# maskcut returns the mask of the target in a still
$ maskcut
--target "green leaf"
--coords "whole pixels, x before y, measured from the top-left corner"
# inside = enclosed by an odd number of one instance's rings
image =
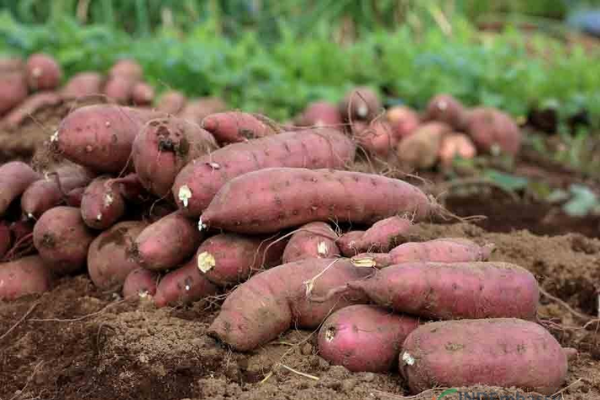
[[[494,183],[503,188],[509,191],[513,191],[526,189],[529,183],[529,179],[522,177],[510,174],[505,173],[492,169],[488,169],[483,172],[483,176],[489,179]]]
[[[573,197],[562,207],[566,214],[576,217],[582,217],[591,213],[598,205],[598,196],[586,186],[574,184],[570,186],[570,191]]]

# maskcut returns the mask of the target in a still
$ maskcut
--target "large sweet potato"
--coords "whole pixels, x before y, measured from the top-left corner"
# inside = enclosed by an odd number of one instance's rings
[[[45,264],[42,258],[36,255],[21,258],[15,261],[0,264],[0,300],[13,300],[26,295],[42,293],[48,291],[52,288],[53,280],[53,276],[50,270]]]
[[[319,128],[294,132],[287,132],[250,141],[246,143],[235,143],[195,160],[182,169],[176,178],[173,187],[173,194],[180,209],[187,215],[193,217],[199,216],[226,182],[249,172],[271,167],[338,168],[343,168],[355,159],[355,144],[342,133],[336,130]]]
[[[515,387],[548,395],[556,393],[565,381],[568,367],[567,353],[550,333],[542,326],[534,322],[508,318],[465,320],[434,322],[425,324],[410,333],[403,343],[399,367],[401,374],[405,377],[412,392],[416,394],[434,387],[455,387],[481,385],[508,387]]]
[[[193,160],[202,156],[207,155],[216,150],[218,146],[214,138],[211,134],[194,123],[180,118],[170,116],[149,121],[140,131],[133,142],[132,155],[135,170],[143,186],[149,191],[160,197],[164,197],[171,193],[171,189],[176,176],[183,167]]]
[[[338,259],[306,259],[300,261],[284,264],[268,270],[254,276],[231,292],[223,304],[220,313],[209,328],[207,333],[238,351],[249,351],[267,343],[293,326],[299,328],[314,328],[320,325],[330,313],[352,304],[365,304],[367,300],[364,294],[347,292],[340,296],[333,296],[326,302],[318,303],[310,302],[307,295],[317,295],[326,293],[330,290],[346,282],[363,278],[369,273],[364,269],[354,267],[348,260]]]
[[[414,220],[421,220],[436,213],[439,207],[424,193],[416,187],[404,181],[373,174],[325,169],[312,170],[303,168],[267,168],[242,175],[226,183],[202,214],[199,224],[241,233],[274,233],[284,228],[298,226],[315,221],[328,221],[349,222],[359,224],[372,224],[380,220],[399,214],[414,214]]]
[[[307,258],[333,258],[340,255],[340,251],[336,243],[338,236],[328,223],[318,221],[306,224],[300,227],[297,232],[292,235],[285,248],[283,255],[283,263],[287,263],[300,260]]]
[[[319,355],[332,364],[341,365],[353,372],[386,372],[398,365],[398,356],[401,350],[401,346],[407,335],[419,326],[419,321],[411,316],[395,314],[379,306],[358,304],[349,306],[338,310],[327,318],[319,330],[318,341]]]
[[[34,182],[41,179],[41,175],[35,171],[28,165],[20,161],[11,161],[0,166],[0,216],[4,216],[7,210],[13,201],[22,195],[27,188]]]

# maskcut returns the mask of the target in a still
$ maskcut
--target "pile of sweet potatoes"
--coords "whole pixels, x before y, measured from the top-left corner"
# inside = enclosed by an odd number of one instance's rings
[[[416,163],[438,162],[441,152],[432,157],[407,141],[426,136],[441,147],[455,137],[490,151],[496,145],[509,152],[517,151],[505,116],[479,109],[468,110],[450,97],[435,98],[425,118],[405,109],[388,110],[386,120],[378,120],[381,108],[377,95],[362,87],[335,107],[321,103],[303,114],[301,127],[287,130],[263,115],[214,108],[201,118],[185,107],[185,99],[172,92],[161,100],[160,107],[121,106],[117,89],[138,87],[142,71],[132,62],[122,62],[110,71],[116,101],[77,108],[65,117],[48,142],[58,161],[42,170],[16,160],[0,167],[0,301],[51,291],[57,280],[85,273],[98,288],[132,300],[147,299],[157,307],[190,303],[210,297],[224,300],[207,334],[236,351],[250,351],[267,344],[291,328],[318,330],[319,353],[324,359],[354,371],[388,372],[396,368],[415,394],[432,387],[480,384],[522,387],[549,394],[564,383],[570,349],[563,349],[552,335],[536,322],[539,293],[536,277],[519,266],[490,259],[495,245],[452,236],[423,241],[413,235],[415,225],[444,213],[443,209],[420,188],[403,180],[354,170],[361,148],[383,155],[385,147],[405,149]],[[360,123],[366,131],[397,132],[384,138],[357,134]],[[40,74],[35,87],[45,87]],[[489,124],[507,124],[492,131]],[[350,131],[339,127],[348,122]]]

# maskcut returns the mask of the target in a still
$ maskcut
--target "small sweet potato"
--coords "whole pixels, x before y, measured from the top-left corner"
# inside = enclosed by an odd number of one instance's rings
[[[297,126],[308,127],[328,127],[342,129],[343,120],[342,119],[342,115],[337,105],[326,101],[318,101],[309,104],[301,114],[294,121]]]
[[[137,83],[138,82],[126,76],[118,75],[109,78],[103,88],[103,92],[110,102],[112,102],[123,105],[129,105],[132,101],[134,88]]]
[[[469,137],[462,133],[456,132],[448,135],[443,138],[439,151],[438,157],[442,166],[449,167],[456,158],[467,159],[473,159],[477,154],[476,147]]]
[[[117,61],[110,69],[108,73],[109,77],[121,76],[129,79],[133,81],[140,81],[143,77],[143,69],[141,65],[134,59],[125,58]]]
[[[136,299],[147,295],[154,296],[156,293],[160,275],[153,271],[147,270],[143,268],[137,268],[128,274],[123,284],[122,292],[122,296],[127,299]]]
[[[283,255],[283,264],[308,258],[333,258],[340,255],[340,251],[336,243],[338,236],[328,223],[322,222],[311,222],[300,227],[297,232],[292,235],[285,248]]]
[[[63,99],[61,95],[57,92],[49,91],[44,92],[39,92],[30,96],[8,113],[3,120],[3,124],[9,129],[14,129],[20,126],[27,120],[42,110],[56,106],[62,103]]]
[[[334,168],[343,168],[355,158],[356,145],[340,131],[326,128],[313,128],[294,132],[287,132],[250,141],[246,143],[235,143],[217,150],[209,155],[197,159],[191,162],[180,171],[175,180],[172,191],[178,206],[189,217],[198,217],[209,204],[215,195],[228,181],[252,171],[273,167]]]
[[[155,96],[155,92],[153,87],[149,84],[145,82],[138,82],[133,86],[132,93],[132,100],[134,105],[139,106],[147,106],[151,104],[154,100]]]
[[[430,99],[424,114],[424,119],[427,121],[435,121],[447,124],[455,130],[460,131],[464,129],[467,115],[467,111],[461,102],[450,94],[439,94]]]
[[[347,257],[352,257],[363,252],[375,252],[386,253],[390,250],[406,240],[406,236],[409,232],[413,225],[411,219],[399,216],[393,216],[379,221],[374,224],[365,231],[351,231],[341,236],[341,238],[336,242],[342,254]]]
[[[143,186],[149,191],[160,197],[164,197],[170,194],[175,178],[184,166],[193,160],[209,154],[218,148],[217,142],[211,134],[194,123],[177,117],[169,116],[164,118],[155,119],[148,122],[137,135],[132,145],[132,157],[135,170]]]
[[[159,99],[158,103],[156,106],[156,110],[166,113],[176,115],[182,111],[186,105],[187,99],[185,95],[179,91],[169,90],[162,94]]]
[[[13,201],[21,196],[26,189],[34,182],[42,178],[42,176],[25,163],[20,161],[11,161],[0,166],[0,217],[4,215]]]
[[[247,281],[236,287],[228,296],[221,308],[220,313],[209,328],[208,335],[217,339],[238,351],[249,351],[267,343],[286,331],[293,326],[301,329],[318,327],[330,313],[353,304],[366,304],[368,300],[360,291],[356,293],[347,292],[342,296],[334,296],[322,303],[309,302],[309,296],[324,294],[344,283],[364,278],[369,273],[365,269],[353,267],[348,260],[338,259],[305,259],[295,262],[284,264],[255,275]]]
[[[61,95],[67,99],[78,99],[101,94],[104,82],[103,76],[99,73],[90,71],[91,72],[82,72],[74,75],[61,90]]]
[[[178,116],[191,121],[201,126],[205,117],[212,114],[224,112],[228,110],[227,104],[221,99],[217,97],[205,97],[203,98],[197,98],[189,100]]]
[[[233,285],[245,281],[253,274],[262,269],[267,269],[281,264],[283,254],[287,241],[279,238],[251,237],[230,233],[222,233],[208,238],[201,244],[196,253],[198,269],[203,276],[214,284],[221,287]]]
[[[477,148],[485,152],[492,152],[496,146],[500,151],[513,156],[519,152],[522,142],[522,134],[518,126],[511,116],[497,109],[488,107],[477,107],[470,110],[467,115],[466,133],[471,137]]]
[[[133,168],[130,158],[133,142],[137,134],[146,122],[165,115],[152,111],[118,106],[107,104],[98,104],[79,108],[72,112],[62,120],[57,131],[51,140],[56,146],[57,150],[67,159],[87,167],[97,172],[119,173],[127,167]]]
[[[85,224],[91,228],[101,230],[106,229],[112,226],[120,219],[124,216],[126,209],[126,203],[117,186],[112,181],[111,176],[105,175],[101,175],[93,180],[86,188],[81,200],[81,215]]]
[[[398,357],[401,350],[401,345],[409,334],[419,326],[419,321],[410,316],[395,314],[379,306],[358,304],[349,306],[338,310],[327,318],[319,330],[318,341],[319,355],[333,365],[341,365],[352,372],[372,372],[385,373],[398,365]]]
[[[73,207],[75,207],[80,208],[83,195],[85,191],[86,187],[78,187],[68,192],[65,199],[66,205]]]
[[[528,271],[516,265],[502,262],[476,262],[456,263],[410,262],[390,266],[379,271],[367,280],[348,282],[347,289],[362,291],[375,303],[396,311],[433,319],[468,319],[510,317],[532,320],[536,318],[539,295],[539,289],[535,277]]]
[[[392,133],[399,141],[415,132],[421,123],[421,119],[418,113],[412,109],[406,106],[394,106],[386,111],[386,118],[391,127]]]
[[[434,387],[458,387],[480,385],[507,387],[515,387],[548,395],[556,393],[565,381],[568,368],[567,349],[563,349],[557,340],[542,326],[534,322],[510,318],[495,318],[434,322],[424,324],[411,332],[403,343],[400,357],[399,370],[405,378],[412,393],[416,394]]]
[[[369,124],[360,123],[361,121],[352,124],[352,134],[358,145],[365,149],[369,154],[381,157],[385,159],[391,152],[393,152],[399,141],[399,139],[394,135],[390,124],[383,119],[372,120]]]
[[[369,121],[375,118],[383,109],[379,96],[372,88],[361,86],[362,87],[357,87],[346,94],[340,103],[339,108],[341,114],[344,120],[350,122],[354,120],[364,120]]]
[[[109,229],[103,232],[93,240],[89,247],[87,258],[88,272],[93,283],[100,289],[115,291],[119,289],[131,271],[139,267],[133,258],[133,246],[136,239],[139,235],[149,224],[141,221],[125,221],[116,224]]]
[[[226,112],[210,114],[203,119],[201,127],[211,133],[220,144],[224,144],[241,142],[245,142],[249,140],[277,134],[280,130],[276,123],[261,115],[248,113],[239,111],[230,111]]]
[[[157,271],[161,271],[173,268],[180,264],[188,258],[193,255],[203,239],[203,234],[199,232],[194,222],[177,211],[170,214],[145,228],[137,238],[134,247],[134,257],[138,265],[147,269]]]
[[[154,298],[154,302],[157,307],[163,307],[168,305],[183,304],[188,304],[216,294],[219,291],[217,287],[200,274],[195,257],[182,266],[168,273],[159,281]]]
[[[35,247],[44,261],[53,272],[59,275],[69,274],[79,271],[85,264],[89,247],[94,238],[94,234],[84,223],[81,217],[81,213],[78,208],[65,206],[57,206],[45,212],[35,224],[33,232],[33,239]]]
[[[65,163],[46,173],[43,179],[34,182],[26,189],[21,198],[21,208],[24,214],[29,218],[39,218],[46,211],[64,202],[69,192],[77,188],[84,188],[93,178],[93,174],[85,168],[75,164]]]
[[[26,68],[28,84],[31,90],[37,91],[40,90],[53,90],[58,88],[61,82],[63,76],[63,72],[61,67],[53,57],[49,55],[40,53],[37,53],[32,55],[27,59]]]
[[[13,72],[0,73],[0,87],[3,87],[0,91],[0,116],[5,114],[23,102],[27,97],[29,92],[27,84],[26,76],[24,72],[17,71]]]
[[[436,164],[441,144],[445,135],[451,133],[451,127],[443,123],[437,122],[430,122],[421,125],[416,131],[409,136],[403,139],[398,145],[396,150],[397,158],[402,165],[407,167],[421,169],[431,168]]]
[[[418,188],[404,181],[379,175],[358,172],[322,169],[313,170],[302,168],[266,168],[239,176],[226,183],[216,195],[202,214],[199,225],[228,230],[232,232],[256,234],[263,233],[273,233],[285,228],[298,226],[315,221],[334,221],[361,224],[373,224],[378,221],[398,214],[407,213],[417,221],[439,213],[440,207]]]
[[[42,258],[36,255],[21,258],[17,260],[0,264],[0,300],[14,300],[21,297],[32,294],[39,294],[51,290],[53,283],[53,276],[50,270],[45,264]]]
[[[355,261],[364,261],[368,258],[372,258],[374,267],[379,268],[383,268],[392,265],[410,262],[446,262],[444,263],[479,261],[487,261],[496,247],[492,244],[488,244],[481,246],[468,239],[462,238],[439,238],[424,242],[414,242],[404,243],[394,248],[388,253],[371,253],[359,254],[355,256]]]

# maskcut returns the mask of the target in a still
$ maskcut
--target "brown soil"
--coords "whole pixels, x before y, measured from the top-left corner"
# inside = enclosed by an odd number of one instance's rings
[[[291,330],[275,341],[254,352],[244,354],[228,350],[204,334],[219,309],[219,301],[212,299],[185,306],[156,309],[147,298],[136,302],[124,302],[111,293],[103,293],[94,286],[86,274],[62,279],[53,290],[40,296],[32,296],[12,302],[0,302],[0,400],[45,399],[121,399],[235,399],[246,400],[281,399],[344,399],[402,399],[409,395],[406,385],[398,374],[350,373],[342,367],[330,365],[318,356],[314,332]],[[478,214],[486,215],[488,219],[475,223],[422,224],[414,233],[414,241],[446,236],[463,236],[482,243],[493,242],[498,247],[492,258],[515,263],[532,271],[550,297],[542,296],[539,314],[541,320],[564,346],[578,348],[579,356],[570,363],[567,382],[561,394],[564,399],[600,399],[600,323],[590,322],[586,329],[582,328],[589,318],[598,317],[598,297],[600,290],[600,221],[596,218],[575,219],[562,214],[559,209],[527,200],[515,201],[501,192],[490,190],[461,197],[454,195],[444,200],[451,211],[463,216]],[[33,141],[39,145],[57,126],[62,111],[49,114],[42,125],[28,121],[17,134],[21,140],[31,133],[19,150],[11,135],[11,147],[2,148],[5,158],[32,157]],[[461,388],[462,392],[520,396],[527,399],[536,398],[515,389],[475,387]],[[560,171],[544,168],[549,178],[563,185],[577,178]],[[442,393],[441,389],[424,393],[416,398],[429,399]],[[538,173],[531,164],[523,164],[520,168]],[[443,398],[456,400],[463,397],[456,393]],[[0,141],[7,140],[8,133],[0,132]]]

